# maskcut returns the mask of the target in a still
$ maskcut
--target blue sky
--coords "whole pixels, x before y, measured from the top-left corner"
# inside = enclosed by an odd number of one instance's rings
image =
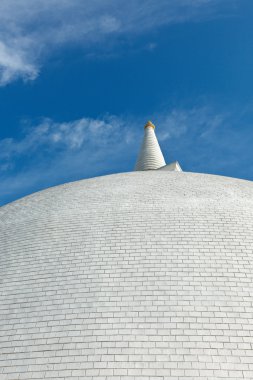
[[[253,0],[131,0],[127,1],[113,0],[0,0],[0,11],[0,204],[4,204],[35,191],[65,182],[111,173],[132,171],[143,134],[143,126],[150,118],[157,127],[156,132],[167,163],[177,159],[185,171],[210,173],[253,180]]]

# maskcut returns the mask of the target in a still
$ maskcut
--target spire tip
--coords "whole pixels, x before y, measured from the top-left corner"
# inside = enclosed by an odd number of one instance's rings
[[[149,127],[153,127],[151,128],[155,129],[155,125],[150,121],[148,121],[144,127],[144,129]]]

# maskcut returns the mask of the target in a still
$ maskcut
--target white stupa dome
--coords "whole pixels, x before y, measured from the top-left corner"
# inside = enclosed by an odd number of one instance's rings
[[[101,177],[70,183],[39,192],[0,208],[0,326],[0,380],[30,379],[101,380],[252,379],[253,371],[253,182],[210,175],[161,170],[149,170]]]

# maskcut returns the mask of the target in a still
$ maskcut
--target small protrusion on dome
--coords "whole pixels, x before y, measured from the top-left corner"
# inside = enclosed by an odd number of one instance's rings
[[[152,128],[155,129],[155,125],[150,121],[148,121],[144,127],[145,130],[147,128],[150,127]]]
[[[168,171],[174,171],[181,172],[183,171],[178,161],[177,161],[167,164],[164,166],[160,168],[159,169],[159,170]]]

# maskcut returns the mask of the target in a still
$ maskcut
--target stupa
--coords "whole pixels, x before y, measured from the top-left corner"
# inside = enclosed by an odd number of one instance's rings
[[[220,176],[183,172],[177,162],[166,164],[156,139],[153,126],[149,122],[145,129],[144,141],[134,172],[117,174],[69,183],[38,192],[0,208],[0,354],[0,380],[50,379],[67,380],[168,380],[253,379],[253,182]]]

